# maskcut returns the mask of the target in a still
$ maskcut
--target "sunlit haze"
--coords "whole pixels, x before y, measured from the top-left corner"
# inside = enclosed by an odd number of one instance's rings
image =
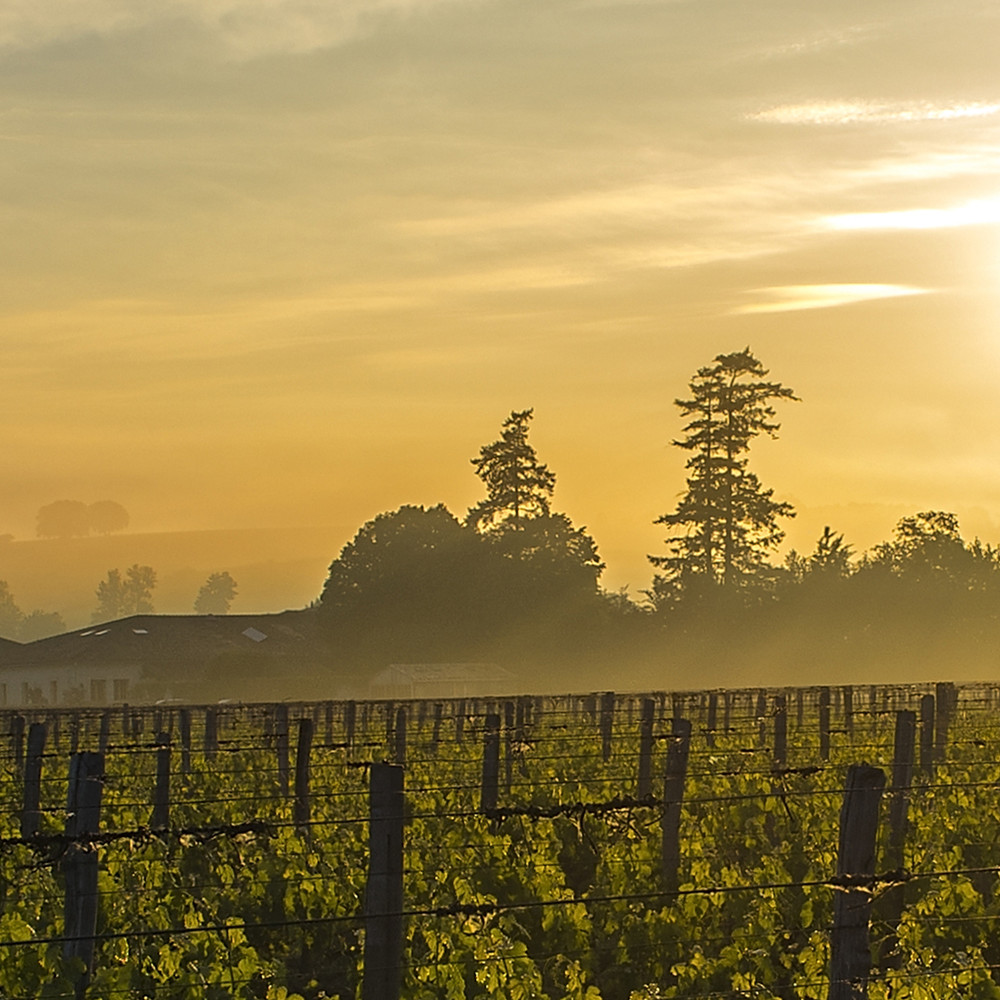
[[[554,506],[592,533],[607,565],[602,584],[638,595],[653,575],[646,556],[664,548],[656,517],[673,506],[685,482],[677,399],[698,367],[746,345],[802,402],[779,405],[780,438],[755,443],[750,461],[764,483],[797,508],[787,543],[809,550],[828,523],[859,551],[888,537],[900,516],[931,508],[957,512],[964,537],[1000,542],[1000,85],[995,68],[1000,6],[987,0],[803,3],[799,0],[337,0],[34,1],[0,10],[2,432],[0,534],[34,538],[36,510],[57,499],[118,500],[131,514],[130,534],[236,528],[315,528],[321,567],[366,519],[404,504],[445,504],[459,516],[483,494],[470,462],[512,409],[535,408],[530,440],[557,477]],[[277,609],[319,590],[315,571],[273,598]]]

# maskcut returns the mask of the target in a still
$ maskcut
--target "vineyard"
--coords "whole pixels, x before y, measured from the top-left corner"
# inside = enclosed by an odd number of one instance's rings
[[[269,998],[647,1000],[670,997],[889,998],[1000,997],[1000,758],[1000,693],[992,686],[818,688],[464,700],[122,708],[99,712],[52,710],[4,717],[0,834],[0,996],[7,998]]]

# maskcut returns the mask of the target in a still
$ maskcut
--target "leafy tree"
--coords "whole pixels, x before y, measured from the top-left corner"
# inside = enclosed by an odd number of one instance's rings
[[[482,447],[479,456],[471,460],[477,474],[486,486],[487,496],[467,513],[466,523],[482,533],[500,529],[520,530],[527,519],[547,515],[549,511],[549,500],[555,488],[555,475],[543,464],[539,462],[534,448],[528,441],[528,425],[533,416],[533,408],[522,411],[513,411],[503,424],[500,439]]]
[[[68,500],[60,500],[41,507],[36,514],[36,532],[39,537],[50,537],[65,538],[86,536],[90,530],[90,515],[88,506],[80,501]]]
[[[154,612],[152,601],[152,592],[156,584],[156,574],[152,567],[135,564],[128,569],[123,577],[118,569],[109,570],[106,579],[99,583],[96,593],[98,605],[92,615],[92,621],[96,623],[138,614],[150,614]]]
[[[203,615],[225,615],[229,613],[231,603],[237,592],[237,583],[228,572],[212,573],[200,590],[194,604],[195,613]]]
[[[17,640],[19,631],[23,617],[23,613],[17,605],[6,581],[0,579],[0,637]]]
[[[90,530],[98,534],[104,535],[124,530],[128,527],[130,520],[128,512],[121,504],[111,500],[102,500],[89,505],[87,509]]]
[[[443,504],[428,508],[410,505],[379,515],[366,523],[333,562],[320,597],[320,612],[331,627],[361,655],[376,661],[399,655],[405,658],[465,655],[468,635],[476,632],[479,611],[484,605],[481,592],[488,575],[485,564],[486,550],[474,532],[459,522]]]
[[[691,398],[675,400],[685,418],[691,418],[684,428],[685,436],[672,443],[692,454],[685,465],[688,470],[687,487],[676,509],[656,520],[676,532],[667,541],[668,555],[648,557],[661,572],[654,581],[653,598],[657,603],[701,585],[743,588],[760,577],[766,554],[779,544],[784,535],[777,518],[795,516],[791,504],[774,501],[772,489],[765,489],[747,464],[751,441],[762,433],[775,437],[780,425],[775,420],[774,400],[796,398],[790,388],[766,379],[768,372],[748,348],[738,352],[717,355],[713,364],[699,369],[690,383]]]
[[[30,642],[53,635],[57,635],[66,631],[66,624],[62,617],[59,613],[37,609],[24,616],[18,629],[17,638],[23,642]]]

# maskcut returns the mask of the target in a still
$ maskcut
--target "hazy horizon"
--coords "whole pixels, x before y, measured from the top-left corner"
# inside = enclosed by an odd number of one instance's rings
[[[558,478],[553,506],[589,529],[607,565],[603,586],[640,592],[652,578],[646,555],[664,548],[655,518],[673,506],[684,482],[684,454],[669,445],[682,427],[674,403],[699,365],[747,345],[803,401],[780,407],[781,439],[757,443],[751,460],[763,483],[797,508],[787,543],[808,551],[828,523],[859,551],[888,538],[898,518],[928,508],[955,511],[965,537],[1000,542],[1000,412],[993,402],[1000,369],[1000,103],[992,47],[1000,9],[981,0],[940,4],[838,3],[561,0],[543,5],[485,0],[351,0],[326,9],[301,0],[123,5],[116,0],[44,1],[0,13],[0,99],[5,259],[0,325],[5,351],[0,533],[32,538],[36,509],[57,499],[116,500],[129,509],[133,532],[346,524],[344,540],[379,511],[443,502],[459,516],[483,494],[469,462],[512,409],[534,407],[531,442]]]

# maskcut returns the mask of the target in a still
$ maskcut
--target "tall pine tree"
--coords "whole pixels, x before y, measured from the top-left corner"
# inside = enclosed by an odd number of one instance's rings
[[[534,448],[528,441],[528,424],[533,415],[533,408],[522,411],[513,411],[503,424],[500,440],[481,447],[479,456],[471,460],[479,477],[486,487],[487,496],[468,512],[465,522],[483,534],[499,528],[521,530],[526,519],[548,515],[550,511],[549,501],[554,491],[556,478],[546,465],[539,462]]]
[[[777,518],[795,516],[791,504],[774,501],[772,489],[764,489],[756,475],[747,468],[750,443],[761,433],[775,436],[779,428],[772,402],[779,399],[797,399],[790,388],[766,379],[768,372],[747,346],[743,351],[716,356],[713,364],[700,368],[690,383],[691,398],[675,400],[685,418],[691,418],[684,428],[684,436],[672,443],[691,453],[687,463],[687,488],[676,509],[655,521],[673,530],[667,541],[668,555],[648,557],[661,572],[654,578],[653,597],[659,603],[702,585],[736,588],[749,586],[759,575],[768,551],[776,547],[784,536]]]

